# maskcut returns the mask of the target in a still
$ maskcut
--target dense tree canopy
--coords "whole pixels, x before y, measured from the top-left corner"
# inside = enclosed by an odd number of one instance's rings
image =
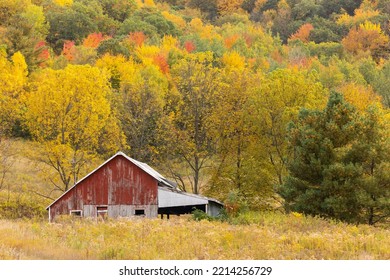
[[[374,223],[385,220],[388,203],[387,176],[389,146],[385,142],[390,102],[388,86],[390,77],[389,48],[390,1],[292,0],[187,0],[11,0],[0,0],[0,138],[19,137],[37,142],[44,148],[33,158],[50,166],[53,173],[45,174],[51,184],[63,192],[85,172],[94,157],[104,158],[116,151],[123,150],[135,158],[154,164],[183,189],[197,193],[209,194],[222,200],[233,197],[249,207],[262,209],[285,206],[296,211],[338,218],[352,222]],[[350,105],[334,95],[325,110],[324,105],[331,91],[339,91]],[[345,118],[336,123],[338,111],[344,105]],[[323,200],[323,206],[307,202],[317,196]],[[374,165],[371,173],[369,158]],[[291,121],[296,126],[288,130]]]

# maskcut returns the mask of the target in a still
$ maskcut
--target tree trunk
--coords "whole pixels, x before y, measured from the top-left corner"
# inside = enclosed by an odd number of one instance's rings
[[[194,185],[193,190],[194,194],[198,194],[199,192],[199,176],[200,170],[199,161],[199,157],[197,156],[195,156],[194,169]]]
[[[236,170],[236,185],[238,189],[241,189],[241,168],[242,164],[241,153],[241,146],[240,139],[239,137],[239,142],[237,146],[236,165],[237,169]]]
[[[374,212],[373,207],[370,207],[369,210],[369,218],[368,223],[369,225],[373,225],[374,223]]]

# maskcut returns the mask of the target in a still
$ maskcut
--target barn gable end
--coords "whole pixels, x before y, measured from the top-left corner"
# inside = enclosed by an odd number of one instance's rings
[[[97,217],[99,209],[101,214],[106,214],[110,217],[129,216],[135,215],[138,210],[143,210],[146,217],[156,217],[158,208],[157,190],[158,180],[153,177],[120,153],[116,155],[81,180],[48,207],[51,222],[58,214],[75,214],[87,217]],[[143,212],[138,211],[137,214]]]

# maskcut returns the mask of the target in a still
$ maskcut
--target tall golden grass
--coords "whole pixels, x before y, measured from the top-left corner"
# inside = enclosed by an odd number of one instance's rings
[[[12,141],[12,168],[6,178],[3,188],[0,192],[0,204],[9,206],[10,210],[0,212],[0,259],[147,259],[357,259],[390,259],[390,229],[361,225],[357,226],[305,216],[295,213],[288,215],[278,213],[246,212],[230,219],[230,223],[204,220],[197,222],[187,217],[174,218],[170,220],[153,219],[119,220],[100,221],[63,219],[56,223],[39,220],[5,220],[15,215],[13,205],[35,206],[42,209],[42,215],[46,214],[44,208],[51,201],[41,197],[35,193],[44,193],[52,187],[40,174],[48,172],[45,167],[30,160],[29,152],[36,152],[39,148],[31,149],[31,143],[24,141]]]
[[[203,220],[197,223],[186,216],[169,220],[151,219],[97,221],[87,220],[73,220],[65,219],[56,223],[49,223],[45,221],[18,221],[0,220],[0,259],[132,259],[136,260],[185,259],[339,259],[390,259],[390,229],[361,225],[357,226],[310,217],[305,217],[298,214],[262,213],[249,212],[238,217],[231,223]]]

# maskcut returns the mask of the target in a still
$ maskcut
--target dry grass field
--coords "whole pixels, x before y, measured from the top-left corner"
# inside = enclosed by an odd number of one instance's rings
[[[48,171],[42,165],[38,165],[30,159],[31,143],[23,141],[12,141],[12,164],[0,192],[0,206],[3,207],[0,216],[0,259],[26,259],[30,260],[47,259],[138,259],[144,260],[177,259],[183,260],[192,259],[208,260],[213,259],[390,259],[390,229],[363,225],[356,226],[312,217],[306,217],[296,213],[288,215],[277,213],[247,212],[242,213],[226,222],[214,221],[194,221],[191,216],[173,217],[169,220],[152,219],[118,220],[103,221],[62,219],[56,223],[48,223],[47,219],[37,218],[46,215],[45,207],[49,204],[50,200],[45,199],[36,194],[50,187],[42,174]],[[12,219],[26,213],[15,213],[16,210],[33,211],[35,216],[30,219]]]
[[[356,226],[309,217],[304,217],[298,214],[257,213],[249,212],[233,220],[229,223],[203,220],[198,222],[186,217],[176,217],[170,220],[152,219],[98,221],[65,219],[57,223],[49,223],[45,221],[20,221],[0,220],[0,259],[132,259],[136,260],[191,259],[209,260],[214,259],[329,259],[390,259],[390,229],[372,227],[364,225]]]

